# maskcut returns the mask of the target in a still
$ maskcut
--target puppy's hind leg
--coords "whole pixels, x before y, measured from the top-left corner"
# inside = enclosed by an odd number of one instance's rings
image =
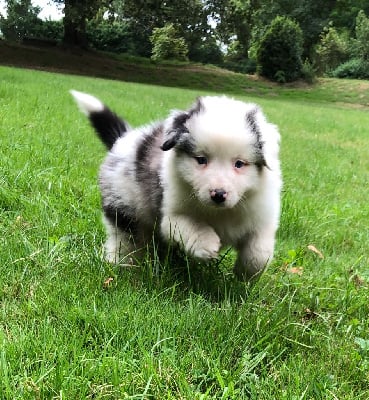
[[[263,271],[273,257],[275,239],[274,238],[274,233],[267,233],[263,232],[263,233],[248,234],[241,242],[238,247],[238,256],[233,271],[237,278],[242,281],[255,281],[260,277]]]

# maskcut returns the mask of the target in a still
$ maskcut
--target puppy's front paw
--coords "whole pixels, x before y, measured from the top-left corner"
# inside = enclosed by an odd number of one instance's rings
[[[194,235],[191,240],[188,244],[188,251],[192,256],[201,260],[208,261],[217,258],[221,245],[220,239],[213,229],[209,228],[203,228]]]

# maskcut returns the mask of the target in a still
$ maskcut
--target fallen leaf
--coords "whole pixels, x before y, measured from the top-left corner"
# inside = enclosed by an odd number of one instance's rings
[[[356,274],[354,274],[352,279],[354,283],[357,288],[363,286],[365,284],[365,280],[363,278]]]
[[[288,269],[288,271],[289,273],[296,274],[300,276],[303,274],[303,267],[292,267]]]
[[[25,220],[24,219],[21,215],[18,215],[15,219],[15,224],[17,227],[24,228],[28,228],[30,227],[30,223]]]
[[[114,280],[114,278],[110,277],[106,279],[103,284],[103,287],[106,288],[110,287],[111,284]]]
[[[324,259],[324,257],[321,251],[320,251],[313,245],[308,245],[307,248],[311,251],[318,255],[320,257],[318,258]]]

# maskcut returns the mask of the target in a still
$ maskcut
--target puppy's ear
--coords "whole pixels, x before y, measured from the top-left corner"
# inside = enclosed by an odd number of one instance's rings
[[[260,119],[261,111],[257,106],[250,111],[246,115],[246,122],[251,132],[255,137],[254,151],[257,159],[256,164],[259,169],[261,169],[264,167],[270,169],[265,159],[264,148],[265,143],[262,139],[261,129],[258,122],[258,114]]]
[[[165,141],[161,147],[162,150],[165,151],[172,149],[180,140],[183,134],[189,133],[187,127],[186,129],[185,122],[189,119],[189,114],[185,112],[175,112],[171,117],[169,122],[169,126],[167,128],[166,137]]]
[[[191,117],[194,115],[198,114],[204,110],[204,106],[202,101],[202,97],[197,97],[196,101],[195,102],[192,106],[190,110],[188,112],[189,117]]]
[[[187,121],[195,115],[200,113],[203,109],[203,105],[200,96],[193,105],[187,112],[183,112],[177,111],[173,113],[169,120],[169,125],[167,129],[166,139],[161,148],[164,151],[170,150],[177,145],[177,147],[186,152],[191,152],[193,147],[188,128],[185,125]]]
[[[174,130],[170,131],[166,134],[166,141],[162,144],[161,148],[164,152],[165,151],[172,149],[177,143],[178,142],[181,135],[181,132]]]

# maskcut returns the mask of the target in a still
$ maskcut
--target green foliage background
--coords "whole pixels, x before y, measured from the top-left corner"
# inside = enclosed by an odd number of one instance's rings
[[[157,59],[174,58],[184,60],[187,56],[190,61],[214,64],[245,73],[255,73],[257,69],[265,72],[266,77],[281,82],[303,78],[312,81],[314,74],[366,78],[363,66],[368,58],[369,6],[365,0],[346,0],[318,2],[314,0],[249,0],[245,1],[237,0],[187,0],[159,2],[155,0],[127,1],[122,2],[101,0],[75,2],[71,0],[53,0],[56,4],[65,6],[65,18],[61,21],[41,21],[37,16],[39,9],[31,5],[31,0],[7,0],[8,17],[0,16],[0,28],[6,39],[21,41],[25,38],[45,38],[62,42],[66,46],[89,47],[100,50]],[[268,48],[279,48],[283,62],[267,55],[257,57],[258,50],[269,41],[273,22],[276,17],[288,18],[301,29],[303,39],[297,38],[297,43],[289,42],[295,49],[292,53],[284,54],[280,43],[287,40],[280,31]],[[158,40],[149,40],[156,36],[155,32],[167,32]],[[175,35],[168,33],[171,26],[175,28]],[[295,50],[302,45],[302,54]]]

